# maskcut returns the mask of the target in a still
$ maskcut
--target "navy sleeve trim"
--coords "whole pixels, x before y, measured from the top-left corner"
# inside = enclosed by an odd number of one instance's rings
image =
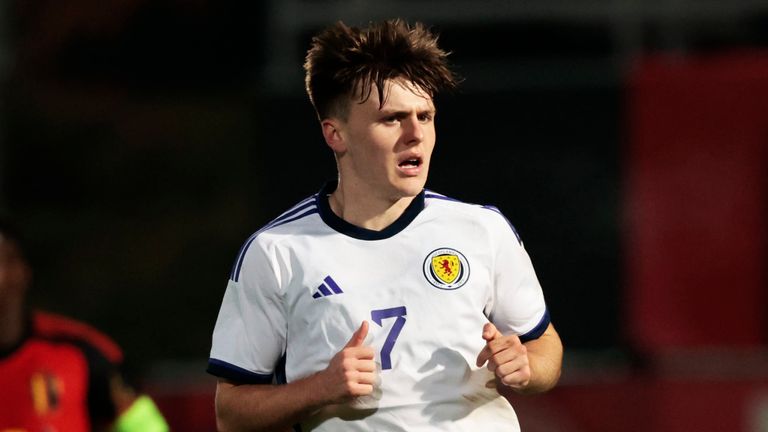
[[[207,372],[212,375],[239,383],[246,384],[271,384],[273,381],[273,374],[263,374],[255,373],[231,364],[218,359],[210,358],[208,362]]]
[[[538,339],[546,330],[551,322],[550,317],[549,311],[546,309],[544,315],[540,321],[533,329],[528,332],[524,334],[519,336],[520,340],[524,343],[533,340]]]

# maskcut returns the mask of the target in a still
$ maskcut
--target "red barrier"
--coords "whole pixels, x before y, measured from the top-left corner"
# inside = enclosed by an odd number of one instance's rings
[[[750,54],[693,59],[657,57],[641,61],[630,79],[629,100],[630,144],[626,163],[627,183],[625,213],[628,290],[626,301],[630,341],[643,352],[654,352],[676,347],[726,346],[756,346],[768,342],[766,279],[766,229],[768,196],[768,53]]]
[[[539,396],[515,398],[514,403],[524,432],[680,432],[684,431],[709,432],[768,432],[768,352],[726,352],[719,354],[701,352],[659,359],[644,372],[639,371],[607,377],[599,372],[599,365],[574,379],[574,374],[564,376],[564,382],[549,393]]]
[[[618,368],[595,361],[584,362],[590,366],[580,371],[568,366],[570,360],[566,354],[566,370],[561,384],[545,395],[515,397],[513,402],[524,432],[676,432],[685,431],[708,432],[763,432],[768,430],[768,352],[758,350],[748,351],[729,351],[693,351],[657,357],[641,371],[624,366]],[[153,382],[147,388],[167,419],[174,432],[215,432],[214,400],[215,384],[210,377],[199,374]]]

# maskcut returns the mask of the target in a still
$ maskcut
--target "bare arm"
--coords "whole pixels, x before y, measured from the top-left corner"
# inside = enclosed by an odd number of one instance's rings
[[[215,405],[218,430],[224,432],[231,431],[248,430],[290,431],[292,425],[311,415],[315,411],[330,402],[318,390],[324,388],[313,383],[321,380],[316,374],[305,379],[284,385],[241,385],[221,379],[217,385]]]
[[[218,429],[223,432],[247,430],[252,431],[287,431],[295,424],[305,419],[324,406],[337,403],[343,403],[359,396],[370,394],[373,390],[375,375],[374,350],[362,344],[368,332],[368,323],[364,321],[344,348],[335,355],[326,369],[302,379],[283,385],[249,385],[220,380],[217,385],[216,400],[216,416]]]
[[[553,388],[557,383],[560,377],[562,364],[563,352],[563,347],[560,338],[553,325],[551,323],[545,332],[538,338],[527,342],[523,344],[526,348],[531,372],[531,377],[527,385],[516,390],[518,393],[529,394],[539,393],[547,391]]]
[[[496,374],[497,382],[497,388],[500,394],[507,396],[514,392],[524,394],[533,394],[547,391],[554,387],[559,379],[561,371],[563,351],[562,343],[553,325],[549,325],[545,332],[537,339],[522,343],[516,335],[503,336],[490,322],[483,330],[483,337],[486,341],[486,346],[478,356],[478,367],[488,362],[488,368]]]

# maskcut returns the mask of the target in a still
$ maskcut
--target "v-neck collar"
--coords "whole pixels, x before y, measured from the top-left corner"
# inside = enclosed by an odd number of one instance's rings
[[[400,216],[391,224],[385,228],[379,231],[363,228],[350,223],[346,221],[334,213],[330,207],[329,198],[330,194],[334,192],[337,187],[337,181],[329,181],[323,187],[317,195],[317,205],[320,216],[325,223],[330,227],[340,233],[361,240],[381,240],[389,238],[399,233],[409,225],[424,208],[425,204],[425,194],[423,190],[416,196]]]

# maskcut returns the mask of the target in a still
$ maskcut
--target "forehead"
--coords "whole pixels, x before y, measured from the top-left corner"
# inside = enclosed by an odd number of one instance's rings
[[[380,104],[378,88],[373,82],[370,94],[366,100],[352,104],[353,109],[357,106],[366,110],[384,111],[419,110],[417,111],[429,110],[433,110],[434,106],[432,98],[427,92],[409,81],[402,79],[385,80],[383,93],[384,103]],[[363,91],[358,88],[358,95],[365,98],[365,95],[359,94]]]

